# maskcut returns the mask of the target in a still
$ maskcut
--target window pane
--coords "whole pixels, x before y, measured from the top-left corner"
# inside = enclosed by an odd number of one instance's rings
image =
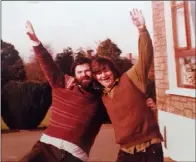
[[[187,47],[186,37],[185,22],[184,12],[184,8],[180,8],[176,10],[176,20],[177,36],[177,43],[178,47]]]
[[[196,14],[195,10],[196,2],[194,1],[189,1],[189,9],[190,21],[191,35],[191,44],[194,49],[196,47],[195,42],[195,36],[196,32],[194,31],[196,30],[195,27],[196,27],[195,24],[196,22],[195,17],[196,19],[195,14]]]
[[[189,56],[187,57],[183,57],[179,58],[179,63],[180,67],[179,65],[180,71],[180,83],[184,85],[195,86],[196,82],[196,57],[194,56]]]

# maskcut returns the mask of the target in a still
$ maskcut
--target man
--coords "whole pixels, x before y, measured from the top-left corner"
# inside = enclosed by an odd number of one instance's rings
[[[88,158],[89,151],[92,146],[96,136],[97,135],[102,123],[102,119],[104,114],[103,107],[100,96],[96,92],[92,87],[92,74],[90,64],[90,59],[83,57],[76,59],[73,65],[72,70],[74,74],[76,82],[74,83],[72,77],[63,74],[58,68],[54,62],[51,56],[38,39],[30,22],[27,22],[26,25],[27,33],[34,46],[35,55],[38,60],[45,75],[52,88],[52,95],[51,116],[48,127],[45,131],[40,140],[35,145],[32,149],[30,153],[25,156],[21,161],[22,162],[85,162]]]
[[[146,85],[148,76],[148,72],[152,61],[153,55],[153,48],[151,39],[145,25],[145,21],[141,12],[135,9],[131,12],[132,20],[139,31],[139,58],[136,64],[124,74],[120,75],[117,69],[112,61],[106,58],[100,57],[95,58],[92,62],[92,69],[96,80],[101,84],[103,88],[103,92],[102,99],[105,106],[109,115],[114,128],[116,141],[120,146],[120,150],[118,155],[117,162],[163,162],[163,155],[161,143],[163,139],[161,134],[159,128],[156,118],[151,109],[148,108],[146,104]]]

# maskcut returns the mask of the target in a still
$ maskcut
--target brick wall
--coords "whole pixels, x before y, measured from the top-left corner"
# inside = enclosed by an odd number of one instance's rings
[[[171,113],[183,116],[194,119],[196,118],[196,114],[195,110],[196,104],[196,99],[192,98],[174,95],[166,95],[165,92],[169,87],[168,80],[168,71],[167,58],[166,37],[165,23],[164,12],[164,2],[162,1],[153,1],[152,3],[153,15],[154,45],[154,56],[155,76],[156,89],[157,99],[157,104],[158,108],[164,111],[171,112]],[[171,23],[173,22],[168,22]]]

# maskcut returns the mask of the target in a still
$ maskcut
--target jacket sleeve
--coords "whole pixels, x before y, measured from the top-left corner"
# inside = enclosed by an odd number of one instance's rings
[[[139,56],[138,60],[134,66],[126,72],[126,73],[135,86],[139,89],[144,93],[146,93],[146,87],[148,76],[148,72],[150,68],[151,62],[152,64],[153,54],[153,48],[152,41],[148,32],[146,28],[146,27],[139,31],[139,40],[138,44]]]

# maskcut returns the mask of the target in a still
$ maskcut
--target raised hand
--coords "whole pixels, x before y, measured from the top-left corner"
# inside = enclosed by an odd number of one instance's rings
[[[136,9],[132,9],[134,10],[130,11],[130,14],[133,22],[135,26],[139,29],[141,29],[145,27],[145,23],[144,16],[142,14],[141,10]]]
[[[36,35],[32,25],[30,21],[27,21],[25,25],[26,29],[26,33],[29,37],[31,41],[35,42],[39,42],[39,40]]]

